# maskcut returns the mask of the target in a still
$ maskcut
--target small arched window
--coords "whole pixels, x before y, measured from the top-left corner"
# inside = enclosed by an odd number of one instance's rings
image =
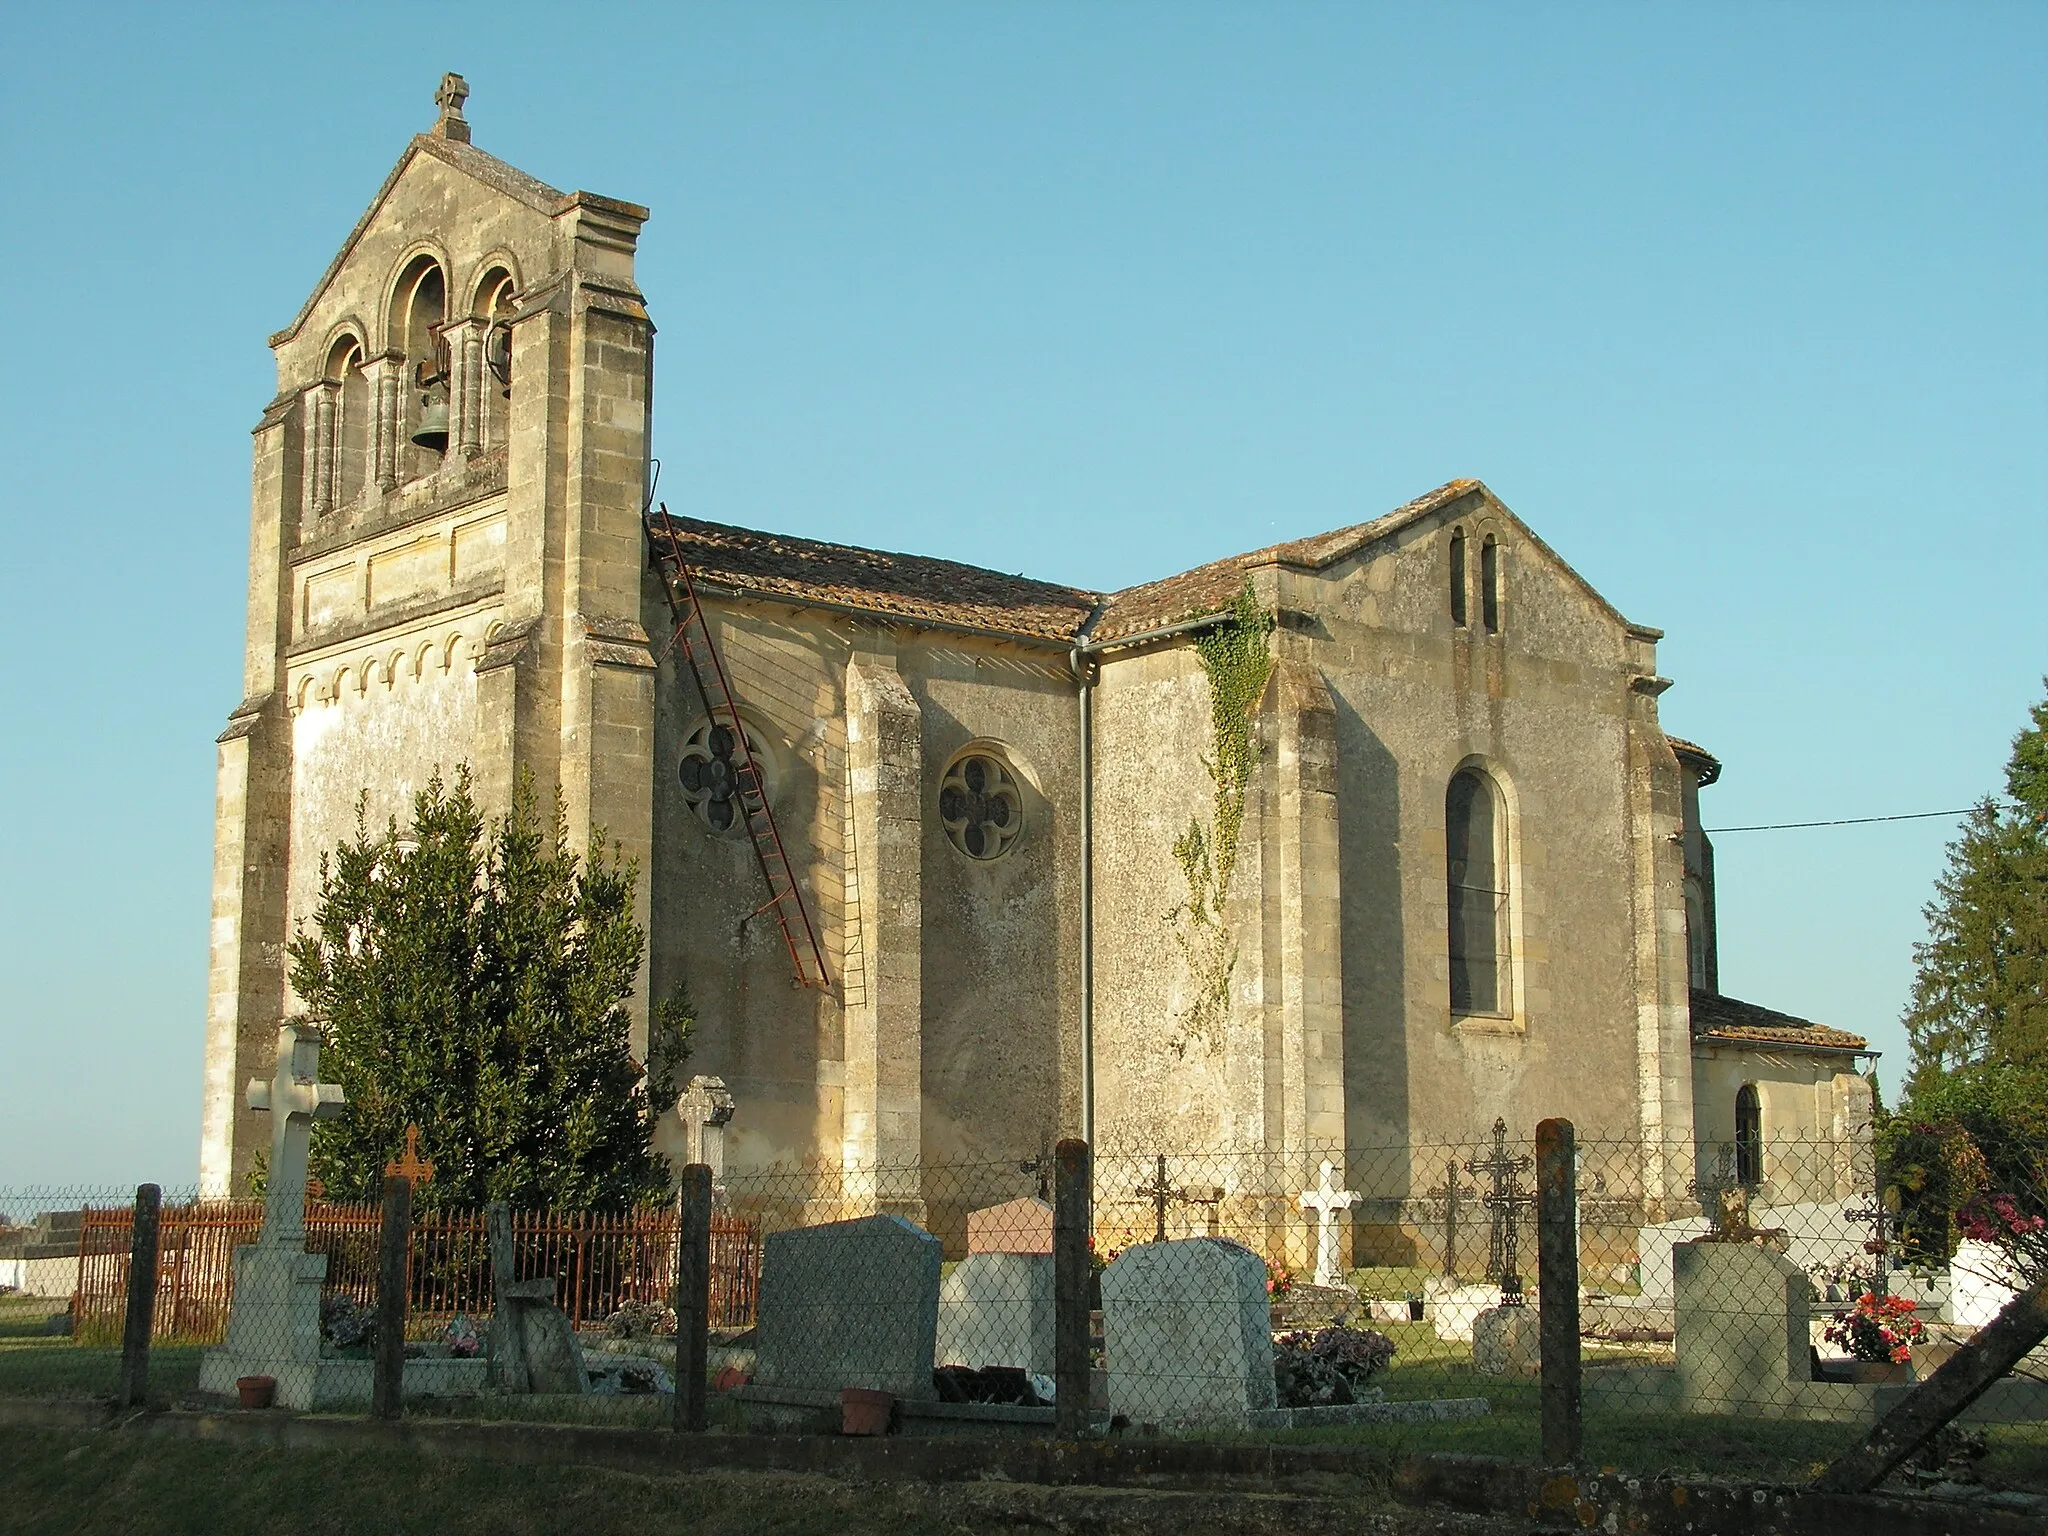
[[[1449,592],[1451,617],[1455,626],[1462,628],[1467,625],[1467,578],[1466,537],[1462,529],[1454,529],[1450,540],[1449,563]]]
[[[353,337],[342,337],[332,349],[325,377],[335,387],[332,406],[333,418],[328,427],[332,447],[326,505],[338,508],[351,507],[361,496],[370,478],[372,445],[372,408],[370,384],[363,370],[363,349]]]
[[[1480,567],[1482,622],[1487,634],[1500,632],[1500,568],[1499,545],[1493,535],[1487,535],[1482,543]]]
[[[1736,1180],[1739,1185],[1753,1188],[1762,1182],[1762,1165],[1763,1139],[1761,1106],[1757,1088],[1752,1084],[1745,1083],[1739,1088],[1735,1103],[1735,1148]]]
[[[1452,777],[1446,799],[1447,881],[1451,1008],[1456,1014],[1507,1014],[1511,998],[1505,812],[1498,789],[1483,771],[1466,767]]]

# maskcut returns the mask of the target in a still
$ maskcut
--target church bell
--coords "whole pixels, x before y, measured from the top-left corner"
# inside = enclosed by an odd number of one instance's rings
[[[428,398],[423,405],[419,425],[411,436],[411,442],[417,446],[438,452],[446,452],[449,440],[449,410],[445,399]]]

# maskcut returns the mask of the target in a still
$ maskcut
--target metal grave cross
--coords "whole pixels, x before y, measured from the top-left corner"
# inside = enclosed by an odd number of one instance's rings
[[[1303,1210],[1313,1212],[1317,1220],[1316,1260],[1313,1283],[1321,1288],[1342,1284],[1339,1262],[1339,1234],[1336,1222],[1337,1213],[1348,1208],[1358,1197],[1356,1191],[1336,1188],[1334,1163],[1325,1158],[1321,1163],[1318,1188],[1300,1193],[1299,1204]]]
[[[386,1163],[385,1174],[405,1179],[410,1186],[431,1182],[434,1176],[435,1166],[431,1158],[421,1159],[418,1152],[419,1130],[417,1124],[407,1124],[404,1151],[401,1158]]]
[[[1874,1259],[1871,1291],[1880,1298],[1888,1295],[1892,1240],[1898,1235],[1900,1198],[1895,1187],[1887,1190],[1886,1170],[1881,1164],[1875,1169],[1874,1196],[1868,1205],[1845,1208],[1842,1213],[1845,1220],[1869,1225],[1872,1235],[1862,1246]]]
[[[1165,1220],[1169,1203],[1184,1203],[1188,1198],[1186,1190],[1172,1186],[1168,1181],[1164,1154],[1157,1157],[1153,1184],[1139,1186],[1133,1193],[1153,1204],[1155,1216],[1155,1241],[1166,1242]]]
[[[249,1108],[273,1115],[271,1145],[266,1173],[265,1210],[261,1241],[295,1246],[303,1243],[309,1135],[314,1121],[339,1117],[347,1107],[346,1095],[342,1086],[317,1081],[321,1036],[316,1028],[287,1023],[278,1029],[275,1073],[269,1082],[253,1078],[246,1089]]]
[[[1443,1256],[1443,1275],[1455,1280],[1461,1202],[1477,1194],[1476,1187],[1459,1183],[1459,1165],[1455,1158],[1447,1161],[1443,1183],[1427,1192],[1428,1199],[1443,1202],[1444,1241]]]
[[[1505,1149],[1506,1126],[1503,1118],[1497,1118],[1493,1130],[1494,1147],[1490,1156],[1467,1161],[1464,1168],[1476,1178],[1490,1178],[1492,1189],[1481,1198],[1491,1217],[1486,1278],[1499,1283],[1504,1299],[1521,1297],[1523,1288],[1517,1265],[1517,1219],[1520,1208],[1534,1204],[1534,1195],[1521,1189],[1517,1175],[1533,1168],[1532,1159],[1526,1155],[1510,1156]]]

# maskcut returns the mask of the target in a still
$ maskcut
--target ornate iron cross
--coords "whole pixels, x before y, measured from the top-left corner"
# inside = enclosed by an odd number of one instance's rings
[[[421,1159],[418,1152],[419,1130],[416,1124],[407,1124],[404,1152],[400,1159],[387,1162],[385,1171],[388,1176],[402,1177],[412,1186],[433,1181],[435,1165],[431,1159]]]
[[[1188,1200],[1187,1190],[1172,1186],[1168,1181],[1165,1156],[1159,1155],[1156,1160],[1156,1170],[1153,1183],[1139,1186],[1133,1193],[1153,1204],[1155,1213],[1155,1241],[1166,1242],[1165,1218],[1168,1205],[1172,1203],[1184,1203]]]
[[[1486,1279],[1498,1281],[1504,1298],[1520,1298],[1523,1289],[1518,1267],[1516,1222],[1520,1208],[1534,1204],[1534,1195],[1521,1189],[1518,1175],[1533,1168],[1532,1159],[1526,1155],[1510,1156],[1505,1149],[1506,1128],[1504,1118],[1497,1118],[1493,1130],[1494,1147],[1490,1156],[1466,1161],[1465,1170],[1478,1178],[1491,1178],[1491,1190],[1481,1199],[1491,1217]]]
[[[1426,1192],[1429,1199],[1441,1202],[1444,1227],[1443,1273],[1446,1278],[1455,1279],[1461,1202],[1478,1194],[1476,1187],[1459,1183],[1459,1163],[1452,1159],[1447,1161],[1445,1175],[1442,1183]]]

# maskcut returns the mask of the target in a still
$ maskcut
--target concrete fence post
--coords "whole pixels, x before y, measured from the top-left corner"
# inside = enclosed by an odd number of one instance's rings
[[[674,1310],[677,1324],[674,1376],[674,1429],[681,1433],[701,1433],[708,1428],[707,1399],[708,1337],[711,1287],[710,1246],[712,1207],[712,1169],[705,1163],[692,1163],[683,1169],[679,1196],[680,1217]]]
[[[135,1197],[122,1350],[115,1407],[124,1409],[145,1403],[149,1355],[159,1275],[160,1187],[154,1184],[139,1185]]]
[[[372,1413],[379,1418],[396,1418],[402,1412],[405,1330],[408,1308],[408,1265],[411,1221],[411,1181],[399,1175],[387,1175],[384,1181],[377,1310],[372,1389]]]
[[[1091,1429],[1090,1304],[1092,1209],[1092,1154],[1088,1143],[1078,1139],[1062,1139],[1055,1148],[1054,1263],[1054,1350],[1057,1432],[1064,1438],[1080,1439]]]
[[[1580,1324],[1575,1131],[1570,1121],[1553,1117],[1540,1122],[1536,1130],[1541,1446],[1544,1464],[1563,1467],[1579,1461],[1582,1445]]]

